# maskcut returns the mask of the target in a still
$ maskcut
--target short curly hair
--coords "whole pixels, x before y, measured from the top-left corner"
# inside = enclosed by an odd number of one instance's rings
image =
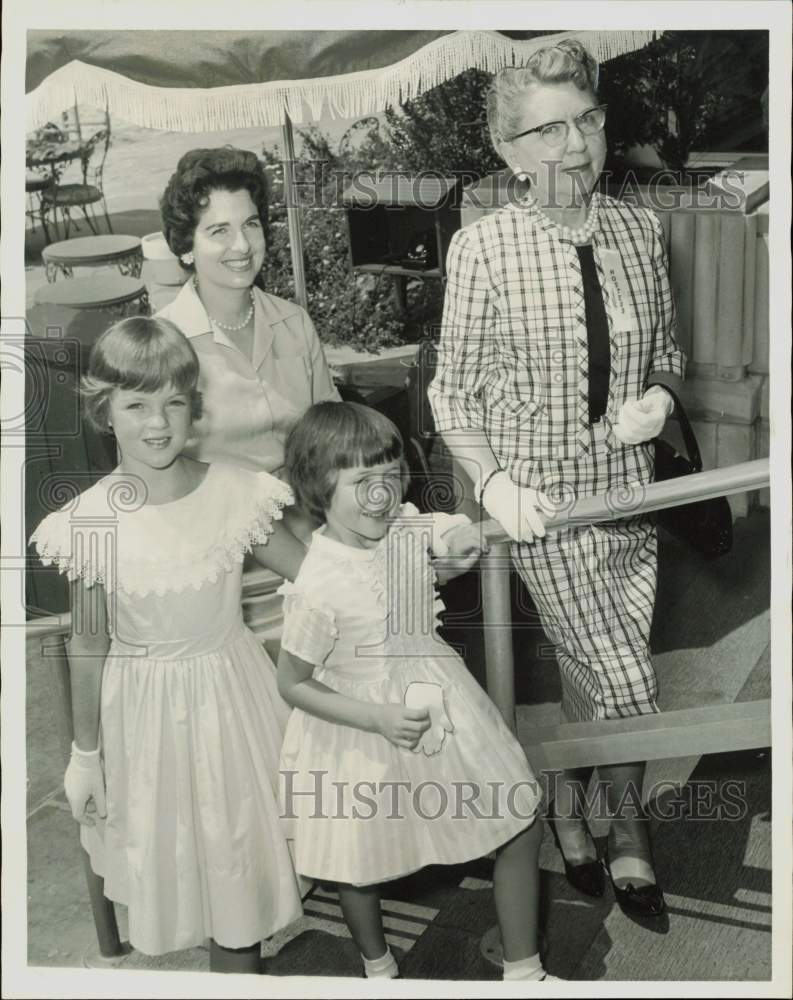
[[[311,406],[290,430],[285,445],[285,468],[298,505],[318,523],[324,523],[335,491],[340,470],[362,466],[366,468],[397,460],[401,462],[403,495],[408,483],[409,475],[401,433],[390,419],[373,408],[358,403],[325,401]]]
[[[202,213],[208,204],[210,194],[216,190],[234,191],[247,190],[258,212],[263,229],[267,232],[268,218],[269,184],[262,164],[255,153],[229,146],[193,149],[182,156],[160,199],[160,209],[164,234],[170,250],[180,258],[192,249],[194,234]],[[194,266],[182,264],[189,270]]]
[[[106,330],[97,340],[91,350],[87,372],[81,379],[79,392],[85,407],[85,419],[92,428],[101,433],[109,433],[108,408],[110,396],[115,389],[155,392],[170,384],[190,397],[192,420],[201,417],[201,395],[197,388],[199,373],[199,361],[192,344],[171,321],[155,317],[134,316],[123,319]]]
[[[573,83],[579,90],[591,92],[597,98],[598,65],[588,49],[576,39],[570,38],[559,41],[556,45],[543,47],[535,51],[522,67],[505,67],[494,76],[487,93],[487,119],[494,148],[498,151],[501,143],[508,141],[519,130],[523,108],[521,101],[534,85]]]

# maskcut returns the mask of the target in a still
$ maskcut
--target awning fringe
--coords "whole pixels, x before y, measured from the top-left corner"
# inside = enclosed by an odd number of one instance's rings
[[[599,63],[645,46],[659,33],[651,31],[573,31],[516,42],[494,31],[459,31],[440,37],[397,63],[379,69],[306,80],[281,81],[210,88],[168,88],[142,84],[120,74],[76,60],[50,74],[26,99],[27,132],[34,130],[76,104],[104,108],[125,121],[146,128],[186,132],[207,132],[258,126],[279,126],[286,110],[295,124],[320,117],[325,104],[333,118],[356,118],[404,102],[474,66],[492,72],[506,65],[520,65],[537,49],[569,36],[584,42]]]

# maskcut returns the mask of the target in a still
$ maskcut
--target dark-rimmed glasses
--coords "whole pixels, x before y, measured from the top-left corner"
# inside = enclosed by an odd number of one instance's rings
[[[587,110],[575,117],[572,122],[564,121],[554,121],[532,128],[513,136],[505,141],[511,142],[526,135],[537,133],[545,144],[551,148],[561,146],[567,141],[571,124],[574,124],[582,135],[587,136],[596,134],[604,128],[608,104],[603,104]]]

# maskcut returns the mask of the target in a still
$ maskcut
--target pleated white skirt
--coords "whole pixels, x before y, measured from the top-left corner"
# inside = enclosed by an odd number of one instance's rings
[[[510,840],[533,822],[542,796],[522,749],[496,708],[449,646],[445,656],[413,656],[378,674],[350,673],[328,668],[315,671],[315,679],[352,698],[375,703],[402,703],[407,685],[417,680],[441,685],[452,732],[446,733],[441,750],[430,756],[395,746],[379,734],[327,722],[296,709],[289,720],[281,756],[281,813],[292,826],[296,869],[304,876],[359,885],[372,884],[399,877],[433,864],[455,864],[478,858]]]
[[[196,946],[209,937],[228,948],[248,947],[300,917],[301,895],[279,815],[277,792],[279,751],[289,710],[278,694],[274,665],[250,631],[242,626],[220,650],[183,659],[109,658],[102,680],[101,725],[107,792],[107,819],[95,828],[80,828],[95,871],[105,878],[105,896],[129,907],[129,938],[135,948],[150,955]]]

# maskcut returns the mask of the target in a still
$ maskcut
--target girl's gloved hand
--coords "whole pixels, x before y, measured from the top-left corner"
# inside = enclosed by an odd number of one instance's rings
[[[437,581],[441,585],[473,568],[482,554],[488,551],[487,542],[482,533],[480,524],[472,524],[466,515],[454,515],[445,523],[454,525],[445,531],[441,538],[433,541],[433,557],[432,562]]]
[[[71,758],[64,777],[64,789],[74,818],[83,825],[95,826],[94,811],[103,819],[106,815],[105,784],[99,749],[89,752],[81,751],[73,741]]]
[[[536,490],[514,484],[506,471],[500,471],[486,481],[480,503],[490,516],[499,522],[510,537],[519,542],[532,542],[536,536],[541,537],[545,536],[546,511],[552,511],[551,502],[544,494]]]
[[[620,442],[626,445],[636,445],[650,440],[660,433],[668,417],[674,408],[674,400],[661,386],[656,385],[647,390],[641,400],[627,400],[620,409],[617,422],[614,426],[614,434]]]
[[[453,515],[435,515],[433,523],[431,549],[434,557],[444,557],[450,554],[449,540],[457,535],[459,530],[471,525],[471,519],[464,514],[455,514]]]

